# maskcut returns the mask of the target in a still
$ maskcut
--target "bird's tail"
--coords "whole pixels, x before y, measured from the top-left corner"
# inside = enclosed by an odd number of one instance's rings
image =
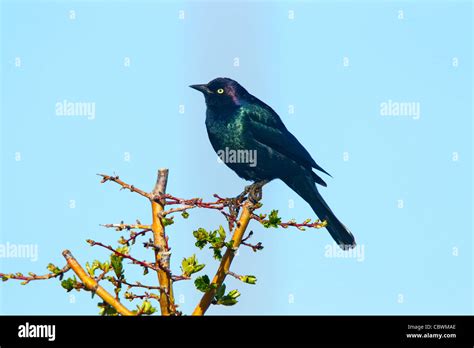
[[[311,177],[307,175],[303,175],[299,176],[284,179],[284,182],[307,202],[308,202],[320,220],[326,220],[327,224],[326,227],[334,240],[342,249],[347,250],[355,247],[356,243],[354,237],[347,227],[343,224],[340,221],[335,215],[324,200],[318,191]]]

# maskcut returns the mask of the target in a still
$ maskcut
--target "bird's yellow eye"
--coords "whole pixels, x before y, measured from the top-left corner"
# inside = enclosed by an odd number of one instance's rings
[[[219,94],[223,94],[224,93],[224,89],[220,88],[218,89],[217,90],[218,95]]]

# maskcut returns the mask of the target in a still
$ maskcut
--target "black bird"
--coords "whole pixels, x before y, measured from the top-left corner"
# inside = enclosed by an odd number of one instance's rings
[[[283,181],[309,204],[320,219],[327,221],[327,228],[332,237],[341,248],[346,249],[353,248],[356,244],[353,235],[339,220],[331,210],[318,191],[315,183],[327,186],[323,179],[314,172],[313,168],[331,176],[317,164],[308,152],[301,144],[287,129],[278,115],[272,108],[249,93],[237,82],[228,78],[217,78],[207,83],[189,86],[203,93],[207,107],[206,118],[206,125],[209,138],[214,149],[218,154],[231,151],[243,153],[253,151],[256,155],[256,163],[252,163],[232,160],[223,161],[241,178],[252,181],[263,186],[267,182],[277,178]]]

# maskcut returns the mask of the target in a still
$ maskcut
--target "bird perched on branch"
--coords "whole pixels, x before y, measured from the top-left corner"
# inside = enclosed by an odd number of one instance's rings
[[[313,168],[330,176],[326,171],[317,164],[308,152],[295,137],[289,132],[276,112],[269,106],[248,92],[237,82],[228,78],[217,78],[206,84],[191,85],[190,87],[203,93],[207,107],[206,118],[206,125],[209,138],[214,149],[224,162],[239,176],[244,179],[253,181],[255,185],[261,187],[268,182],[274,179],[280,179],[284,182],[310,205],[319,219],[328,221],[326,227],[332,237],[341,248],[348,249],[353,248],[356,244],[353,236],[346,226],[341,223],[319,193],[316,184],[327,186],[324,180],[314,172]]]

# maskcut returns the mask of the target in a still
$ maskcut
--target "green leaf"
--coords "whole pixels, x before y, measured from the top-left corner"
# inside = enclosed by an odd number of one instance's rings
[[[86,269],[90,276],[93,277],[95,276],[95,271],[100,268],[101,270],[101,265],[99,261],[98,260],[94,260],[91,266],[88,261],[87,263],[86,261]]]
[[[117,316],[118,314],[118,313],[114,307],[105,302],[101,302],[97,304],[100,309],[99,314],[102,316]]]
[[[226,287],[225,283],[224,285],[223,283],[218,290],[216,292],[215,297],[217,300],[221,299],[224,295]]]
[[[115,254],[112,254],[111,257],[111,265],[117,277],[120,278],[123,276],[123,270],[122,257]]]
[[[207,243],[208,242],[209,234],[204,228],[200,228],[197,230],[193,231],[193,235],[196,239],[197,240],[195,244],[198,248],[202,249]]]
[[[51,263],[50,262],[47,266],[47,268],[51,273],[55,274],[59,274],[61,270],[58,267]]]
[[[219,304],[226,306],[231,306],[236,304],[239,302],[235,299],[225,297],[218,301],[218,305]]]
[[[237,290],[231,290],[227,295],[223,296],[217,300],[217,304],[219,304],[227,306],[236,305],[234,304],[238,303],[237,299],[240,295],[239,291]]]
[[[222,258],[222,254],[220,249],[216,248],[214,248],[214,258],[218,260],[221,260]]]
[[[200,249],[202,249],[207,243],[207,241],[205,240],[198,240],[195,244],[195,246],[199,248]]]
[[[221,226],[219,226],[219,228],[218,232],[221,240],[224,241],[225,241],[226,235],[225,229]]]
[[[244,275],[246,276],[241,276],[239,279],[243,282],[249,284],[256,284],[257,278],[255,276],[251,275]]]
[[[202,270],[205,266],[204,264],[199,264],[195,266],[194,269],[193,273],[196,273]]]
[[[61,286],[68,292],[69,292],[74,289],[76,284],[77,284],[77,281],[74,276],[74,278],[68,278],[61,281]]]
[[[189,213],[187,211],[183,211],[181,214],[184,219],[187,219],[189,217]]]
[[[94,274],[92,270],[91,269],[89,262],[86,262],[85,266],[86,268],[86,270],[91,277],[94,277]]]
[[[209,277],[206,275],[205,275],[198,277],[194,282],[194,283],[198,291],[205,292],[211,289]]]
[[[241,295],[239,291],[235,289],[231,291],[230,291],[227,296],[231,297],[232,298],[236,298],[240,296]]]
[[[107,273],[110,269],[110,264],[107,260],[106,262],[102,263],[100,267],[101,270]]]
[[[173,224],[174,222],[173,218],[168,218],[165,217],[161,218],[161,221],[163,225],[163,227],[165,227]]]
[[[140,306],[137,305],[138,310],[143,314],[151,315],[152,314],[156,311],[156,308],[152,306],[150,302],[148,300],[144,300]]]
[[[201,270],[206,266],[203,264],[199,264],[195,254],[192,255],[192,256],[188,258],[184,258],[182,262],[181,267],[183,274],[183,275],[188,277],[193,274]]]
[[[269,228],[272,227],[277,228],[281,222],[281,219],[278,215],[278,210],[272,210],[267,220],[261,223],[263,224],[265,228]]]

